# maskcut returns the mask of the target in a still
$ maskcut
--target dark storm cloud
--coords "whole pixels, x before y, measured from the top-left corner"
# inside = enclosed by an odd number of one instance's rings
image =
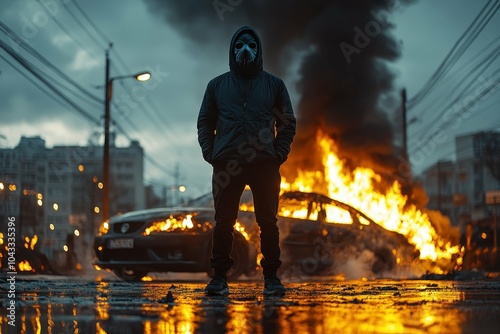
[[[257,29],[263,40],[264,68],[280,76],[284,75],[293,62],[299,60],[297,89],[300,96],[297,113],[299,119],[298,134],[290,157],[300,166],[307,167],[316,159],[308,159],[313,145],[315,130],[319,127],[338,142],[340,155],[350,158],[353,165],[369,165],[373,167],[394,168],[395,164],[394,134],[393,130],[395,113],[398,109],[398,98],[394,96],[393,82],[394,76],[387,63],[399,58],[400,46],[391,32],[393,27],[390,20],[395,11],[409,1],[389,1],[381,0],[359,1],[344,0],[330,1],[258,1],[252,2],[232,0],[206,1],[172,1],[144,0],[153,12],[164,17],[166,21],[196,44],[199,52],[207,52],[206,60],[209,67],[213,50],[217,50],[217,56],[226,55],[230,37],[237,27],[249,25]]]

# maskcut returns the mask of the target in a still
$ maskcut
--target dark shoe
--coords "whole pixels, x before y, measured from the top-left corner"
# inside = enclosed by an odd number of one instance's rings
[[[205,290],[205,294],[208,296],[220,296],[229,294],[229,291],[227,282],[227,278],[223,276],[214,276],[210,282],[206,287]]]
[[[265,295],[272,296],[281,296],[285,295],[285,288],[282,284],[279,278],[275,276],[265,277],[264,293]]]

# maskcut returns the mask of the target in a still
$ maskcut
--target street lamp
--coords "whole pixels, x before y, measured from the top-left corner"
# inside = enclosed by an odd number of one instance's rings
[[[110,142],[109,144],[110,136],[110,107],[112,96],[112,89],[113,81],[116,80],[130,78],[134,78],[139,81],[143,82],[149,80],[152,75],[148,72],[142,72],[132,75],[126,75],[110,78],[110,69],[109,48],[106,52],[106,65],[105,88],[105,104],[104,127],[104,142],[103,165],[103,181],[102,220],[106,221],[109,216],[110,172]]]

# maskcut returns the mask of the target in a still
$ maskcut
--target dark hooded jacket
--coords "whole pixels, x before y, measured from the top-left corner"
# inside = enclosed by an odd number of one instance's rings
[[[287,158],[296,129],[296,122],[288,92],[283,81],[263,70],[262,47],[260,39],[254,30],[248,27],[241,27],[232,37],[229,50],[229,61],[230,71],[216,77],[209,82],[204,95],[197,122],[198,134],[198,139],[204,159],[210,163],[235,161],[241,164],[250,164],[276,160],[281,165]],[[245,33],[249,33],[255,36],[258,47],[256,59],[250,68],[239,68],[233,53],[233,49],[238,37]]]

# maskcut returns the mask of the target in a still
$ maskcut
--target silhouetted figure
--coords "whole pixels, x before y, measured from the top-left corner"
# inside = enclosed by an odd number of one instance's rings
[[[263,70],[262,49],[260,38],[253,29],[245,26],[236,31],[231,40],[229,51],[229,61],[230,71],[216,77],[209,82],[204,95],[197,122],[199,143],[205,160],[213,166],[212,187],[214,201],[216,226],[213,231],[213,244],[211,262],[215,275],[204,291],[208,294],[222,295],[229,293],[227,282],[227,273],[234,263],[230,255],[232,249],[234,225],[238,214],[240,198],[245,186],[249,184],[253,195],[256,219],[261,231],[261,251],[264,256],[260,263],[264,271],[265,283],[264,294],[283,294],[285,289],[276,275],[280,264],[279,231],[276,223],[281,179],[279,168],[287,159],[296,129],[296,122],[288,92],[283,81]]]

